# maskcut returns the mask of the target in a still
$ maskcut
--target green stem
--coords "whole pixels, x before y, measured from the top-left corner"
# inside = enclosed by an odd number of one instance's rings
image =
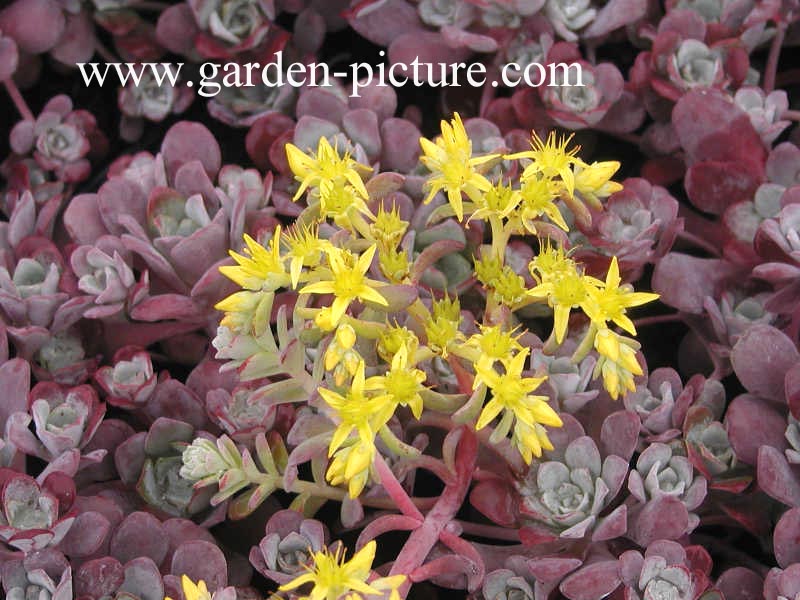
[[[593,347],[594,338],[597,330],[596,324],[592,323],[586,333],[580,344],[576,349],[571,358],[571,360],[575,365],[586,357]]]

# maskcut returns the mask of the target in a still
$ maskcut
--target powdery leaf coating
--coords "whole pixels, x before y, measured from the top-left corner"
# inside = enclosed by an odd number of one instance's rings
[[[748,391],[774,401],[784,401],[784,380],[789,369],[800,361],[800,354],[792,340],[777,328],[767,325],[754,325],[741,336],[731,352],[731,361],[737,376]]]
[[[62,36],[65,26],[65,18],[59,5],[55,0],[17,0],[0,12],[0,28],[5,34],[14,39],[17,45],[26,52],[37,54],[45,52],[53,48]]]
[[[784,568],[788,568],[792,564],[800,562],[800,547],[798,547],[797,540],[800,535],[800,509],[796,508],[792,508],[784,513],[776,525],[773,538],[773,545],[776,559],[779,565]]]
[[[213,179],[221,167],[221,152],[217,141],[208,129],[200,123],[182,121],[171,127],[164,137],[161,148],[168,174],[173,177],[181,166],[193,160],[200,160],[208,176]]]

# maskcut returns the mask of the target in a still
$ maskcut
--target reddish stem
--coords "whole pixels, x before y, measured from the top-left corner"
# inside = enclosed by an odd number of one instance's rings
[[[16,84],[11,78],[10,78],[3,81],[7,92],[18,111],[24,120],[31,121],[35,121],[35,117],[29,107]]]
[[[380,454],[376,454],[375,465],[382,484],[384,488],[395,503],[398,509],[405,515],[420,521],[424,519],[423,515],[416,506],[397,479],[391,469]]]
[[[393,564],[390,575],[409,575],[423,564],[447,525],[451,522],[463,503],[469,488],[477,456],[477,441],[473,433],[466,427],[462,427],[460,433],[461,437],[458,443],[455,482],[447,486],[433,508],[428,512],[420,526],[412,532]],[[399,589],[401,597],[405,597],[412,583],[408,578]],[[458,435],[458,432],[451,432],[450,435]]]
[[[466,534],[483,538],[507,541],[520,543],[519,530],[487,524],[472,523],[468,521],[454,520],[461,528],[463,533]]]
[[[781,114],[781,119],[786,119],[796,121],[800,121],[800,110],[788,110]]]
[[[764,73],[763,84],[764,91],[768,94],[775,88],[775,83],[778,63],[783,42],[785,37],[787,25],[785,21],[777,24],[777,30],[771,44]]]
[[[704,250],[713,256],[719,257],[720,255],[719,249],[707,241],[698,236],[687,231],[683,230],[678,232],[677,236],[682,239],[693,244],[698,247]]]

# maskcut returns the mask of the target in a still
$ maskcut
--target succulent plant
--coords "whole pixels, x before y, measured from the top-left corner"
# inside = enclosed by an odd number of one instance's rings
[[[618,509],[603,519],[599,516],[611,503],[620,489],[627,473],[627,465],[621,457],[611,455],[602,460],[596,445],[590,437],[584,436],[573,441],[565,448],[563,461],[546,461],[534,467],[519,486],[521,501],[520,511],[525,519],[532,522],[530,526],[534,531],[541,528],[555,536],[563,538],[582,538],[592,531],[593,539],[603,539],[607,536],[614,537],[621,535],[620,527],[625,528],[625,511]]]
[[[328,537],[327,529],[321,522],[311,519],[304,519],[301,514],[293,510],[283,510],[275,513],[267,523],[264,537],[257,546],[251,549],[250,560],[254,567],[264,576],[280,584],[287,583],[302,572],[311,559],[311,553],[319,551],[326,546]]]
[[[3,468],[3,484],[0,493],[2,509],[0,513],[0,537],[8,546],[27,552],[55,546],[66,536],[75,519],[74,512],[63,512],[58,497],[48,490],[42,488],[32,477]]]
[[[680,500],[688,511],[692,511],[699,507],[706,495],[707,483],[704,477],[694,475],[692,463],[684,456],[675,455],[669,445],[656,442],[649,445],[639,456],[636,463],[636,470],[631,470],[628,482],[628,487],[633,497],[641,503],[645,503],[667,497]],[[688,532],[699,524],[699,516],[689,512],[687,521]]]
[[[118,350],[114,356],[114,365],[99,368],[95,374],[96,381],[108,395],[108,402],[114,405],[130,408],[144,405],[151,396],[156,385],[156,377],[149,354],[144,349],[134,346],[128,346]]]
[[[36,598],[42,600],[73,600],[73,589],[72,572],[66,559],[62,554],[52,549],[34,551],[27,554],[22,558],[12,559],[4,562],[0,571],[6,597],[10,600],[26,600],[30,598]]]
[[[106,408],[99,400],[93,388],[87,385],[68,388],[53,382],[40,382],[32,388],[29,395],[29,413],[20,412],[12,414],[8,423],[8,438],[19,449],[31,456],[35,456],[48,461],[56,459],[65,452],[75,449],[83,449],[92,439],[103,419]],[[104,451],[94,451],[85,459],[97,461],[103,457]],[[34,433],[27,429],[32,421],[34,426]]]
[[[172,516],[184,516],[193,515],[207,508],[209,500],[213,492],[209,490],[195,490],[191,481],[181,477],[179,473],[183,465],[181,457],[183,450],[194,438],[194,427],[184,422],[160,416],[147,431],[138,433],[116,448],[115,455],[115,464],[122,480],[130,485],[135,485],[138,492],[148,504]]]

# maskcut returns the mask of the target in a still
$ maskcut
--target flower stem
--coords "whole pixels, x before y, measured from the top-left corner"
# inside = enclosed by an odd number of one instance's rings
[[[297,480],[285,491],[298,494],[305,493],[315,497],[319,497],[334,501],[341,502],[344,500],[347,494],[346,490],[303,480]],[[369,497],[362,496],[358,499],[362,504],[374,508],[386,510],[397,509],[397,504],[393,498]],[[411,498],[406,495],[410,503],[417,511],[429,509],[435,502],[438,498]]]
[[[458,524],[463,533],[484,538],[515,542],[519,544],[520,540],[518,529],[507,528],[488,524],[482,524],[459,520],[452,521]]]
[[[377,453],[375,459],[375,466],[383,486],[400,511],[405,515],[422,521],[425,518],[412,501],[387,464],[381,455]]]
[[[6,90],[17,110],[25,121],[35,121],[35,118],[27,103],[13,79],[9,78],[3,81]]]
[[[786,34],[787,23],[782,21],[778,23],[776,33],[772,41],[765,68],[763,82],[763,89],[768,95],[775,87],[776,73],[782,45]]]

